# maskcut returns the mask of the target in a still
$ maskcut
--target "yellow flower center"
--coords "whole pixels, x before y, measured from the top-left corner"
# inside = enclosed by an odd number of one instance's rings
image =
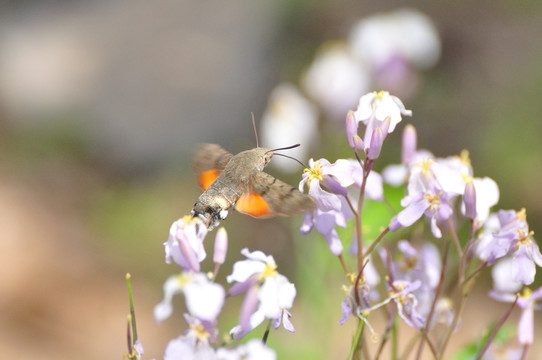
[[[199,341],[206,342],[208,342],[208,340],[211,336],[209,332],[207,332],[203,326],[204,325],[198,324],[192,324],[191,323],[190,328],[194,333]]]
[[[520,211],[516,212],[516,215],[519,220],[526,221],[526,209],[524,208],[523,207]]]
[[[428,193],[424,194],[423,199],[427,200],[429,202],[430,206],[430,210],[434,210],[436,208],[435,207],[439,206],[441,202],[439,196],[443,193],[441,192],[437,193],[439,194],[430,194]]]
[[[180,288],[184,287],[184,285],[191,281],[192,281],[193,276],[191,274],[187,273],[182,273],[176,276],[177,283],[178,281]]]
[[[459,157],[461,162],[465,165],[468,166],[470,166],[471,163],[469,151],[465,149],[463,150],[462,150]]]
[[[531,296],[532,292],[532,290],[530,288],[526,287],[522,290],[524,291],[518,295],[523,298],[527,298]]]
[[[519,240],[516,246],[521,246],[519,245],[527,246],[531,246],[532,242],[531,243],[531,238],[534,234],[534,231],[530,231],[527,235],[524,230],[520,229],[518,229],[517,232]]]
[[[321,169],[323,165],[318,162],[320,161],[316,161],[311,168],[305,168],[303,172],[309,174],[308,182],[310,185],[310,182],[314,179],[321,181],[323,180],[323,175]]]
[[[417,163],[416,166],[420,168],[424,176],[428,176],[427,175],[430,170],[430,168],[434,161],[433,159],[423,159]]]
[[[277,269],[277,265],[273,263],[269,262],[266,262],[266,266],[263,272],[261,272],[259,276],[261,278],[259,279],[264,279],[268,277],[277,275],[279,273],[275,270]]]
[[[374,91],[373,93],[376,95],[373,100],[372,104],[372,108],[375,109],[379,104],[387,93],[386,91],[380,91],[378,92]]]

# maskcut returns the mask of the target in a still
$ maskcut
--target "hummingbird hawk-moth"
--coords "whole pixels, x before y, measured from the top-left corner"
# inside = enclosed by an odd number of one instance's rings
[[[286,149],[270,149],[258,147],[234,155],[215,144],[201,144],[196,152],[192,164],[198,176],[199,185],[205,190],[197,200],[191,213],[193,217],[199,217],[210,231],[227,217],[229,210],[233,207],[242,213],[261,218],[276,216],[286,216],[314,209],[315,204],[312,198],[286,183],[264,172],[264,168],[272,158],[274,151]]]

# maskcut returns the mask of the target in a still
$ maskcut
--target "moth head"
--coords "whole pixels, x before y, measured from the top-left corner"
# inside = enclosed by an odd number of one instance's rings
[[[275,151],[292,149],[300,146],[300,144],[296,144],[291,146],[286,147],[271,149],[266,149],[260,148],[258,149],[262,149],[265,151],[263,156],[264,166],[270,161],[275,152]],[[276,155],[279,155],[288,157],[290,156],[285,156],[287,155],[277,153]]]

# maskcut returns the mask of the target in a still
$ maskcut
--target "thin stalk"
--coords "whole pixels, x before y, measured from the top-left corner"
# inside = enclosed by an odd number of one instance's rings
[[[391,359],[393,360],[397,359],[398,349],[398,338],[399,340],[398,331],[399,333],[397,321],[397,316],[394,316],[394,319],[391,332],[392,337],[391,346]]]
[[[339,256],[338,254],[338,258],[340,262],[342,267],[345,274],[345,275],[349,275],[347,274],[349,273],[347,268],[343,257],[341,253]]]
[[[476,358],[476,360],[480,360],[489,347],[498,332],[510,315],[516,304],[518,299],[518,297],[517,296],[515,300],[512,304],[508,310],[505,314],[501,319],[490,335],[487,339],[482,349],[478,354]]]
[[[522,356],[520,360],[525,360],[527,357],[528,351],[530,347],[530,345],[529,344],[525,344],[523,347],[523,349]]]
[[[386,327],[380,343],[377,352],[375,356],[375,359],[379,359],[380,356],[388,340],[390,339],[392,330],[394,325],[396,312],[396,308],[394,307],[387,307],[389,308],[388,319]]]
[[[136,321],[135,311],[132,294],[131,281],[131,276],[128,272],[126,275],[126,280],[129,297],[130,311],[132,330],[133,338],[133,342],[137,341],[138,339]]]
[[[425,327],[421,330],[424,334],[428,334],[431,321],[434,311],[437,302],[443,285],[447,264],[449,248],[450,248],[450,241],[447,241],[445,247],[443,256],[442,267],[440,276],[439,281],[435,290],[435,294],[433,300],[429,313],[427,317]],[[416,359],[421,359],[425,337],[422,337],[418,350],[417,354]]]
[[[470,240],[466,245],[465,252],[462,252],[458,274],[457,283],[457,301],[455,314],[450,327],[442,345],[439,358],[442,358],[452,334],[455,330],[461,314],[464,305],[464,301],[469,294],[464,291],[466,264],[467,257],[472,243]],[[454,239],[457,239],[457,236],[454,236]],[[456,231],[452,231],[454,235]],[[450,226],[452,225],[450,220]]]
[[[463,251],[462,249],[453,224],[451,218],[448,218],[447,223],[456,247],[459,255],[461,259],[463,256]]]
[[[266,344],[270,331],[270,329],[272,321],[270,319],[269,321],[266,328],[265,332],[262,338],[263,345],[264,344]]]
[[[383,238],[390,230],[388,226],[387,228],[383,230],[383,231],[372,244],[368,247],[367,251],[363,256],[363,258],[369,256],[374,249]]]

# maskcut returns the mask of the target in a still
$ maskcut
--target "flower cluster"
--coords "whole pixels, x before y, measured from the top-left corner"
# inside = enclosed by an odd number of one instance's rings
[[[404,127],[401,164],[387,166],[380,175],[372,169],[378,159],[387,135],[396,129],[403,117],[413,115],[398,98],[384,91],[362,95],[357,110],[347,112],[345,125],[347,141],[355,156],[351,159],[339,159],[332,163],[328,159],[310,160],[299,186],[301,191],[305,186],[317,205],[315,210],[305,215],[300,231],[304,234],[315,228],[324,236],[332,255],[337,256],[346,272],[347,285],[342,286],[347,295],[341,306],[343,316],[339,322],[343,324],[352,316],[358,318],[362,330],[364,325],[374,332],[370,322],[372,312],[387,307],[389,316],[398,315],[405,324],[426,334],[418,350],[422,352],[424,341],[436,357],[442,356],[452,335],[460,325],[459,318],[467,297],[480,273],[487,267],[492,267],[494,287],[490,294],[492,298],[517,304],[522,310],[518,330],[518,343],[525,346],[520,353],[524,355],[533,341],[533,311],[542,308],[536,302],[542,299],[542,288],[534,291],[526,287],[534,282],[537,266],[542,266],[542,256],[527,223],[525,208],[519,211],[505,210],[491,211],[499,199],[499,190],[495,181],[487,177],[476,177],[467,152],[463,151],[460,155],[443,158],[436,157],[428,151],[417,149],[416,129],[411,124]],[[386,200],[384,183],[392,187],[403,187],[405,192],[396,213],[391,213],[389,224],[376,239],[369,241],[364,239],[361,215],[365,198],[379,201]],[[357,254],[357,269],[350,273],[343,259],[343,246],[335,226],[346,227],[349,221],[356,222],[352,252]],[[375,291],[382,277],[386,279],[385,291]],[[360,348],[361,338],[355,337],[352,349]],[[388,245],[382,247],[381,240],[388,236]],[[432,332],[438,337],[434,341],[426,335]],[[364,124],[364,134],[359,134],[360,124]],[[458,236],[464,233],[469,234],[464,240]],[[424,230],[427,225],[430,235]],[[457,260],[452,260],[455,253]]]
[[[499,199],[499,190],[495,181],[487,177],[476,177],[466,150],[457,156],[438,158],[427,150],[417,149],[416,129],[410,124],[403,128],[401,163],[386,166],[380,174],[373,170],[388,135],[399,127],[404,117],[412,115],[399,98],[382,91],[366,94],[360,98],[357,109],[347,112],[345,124],[345,147],[352,151],[352,158],[330,161],[324,158],[310,160],[299,184],[299,191],[306,191],[315,203],[314,209],[304,215],[300,233],[307,234],[315,228],[326,241],[331,255],[337,257],[345,274],[344,299],[337,308],[343,316],[338,321],[341,325],[353,319],[359,324],[350,349],[351,358],[366,343],[363,339],[369,331],[372,342],[380,341],[378,357],[396,327],[394,323],[402,320],[420,339],[417,347],[418,359],[427,348],[435,358],[442,358],[451,337],[462,325],[460,318],[468,296],[484,269],[491,268],[494,283],[489,298],[513,304],[483,346],[472,357],[494,356],[498,350],[515,358],[525,357],[534,340],[534,313],[542,308],[542,288],[531,290],[528,286],[534,283],[537,267],[542,266],[542,255],[527,222],[526,210],[493,210]],[[163,321],[173,314],[172,298],[177,294],[184,295],[186,311],[183,316],[188,326],[182,335],[170,341],[164,353],[164,359],[276,359],[276,353],[265,344],[271,326],[295,333],[290,314],[297,292],[296,287],[278,271],[274,257],[259,251],[241,250],[244,259],[236,262],[226,280],[232,286],[227,290],[214,280],[226,258],[228,239],[225,229],[221,228],[216,232],[213,257],[214,271],[207,273],[201,271],[202,265],[207,256],[204,245],[208,230],[200,219],[185,216],[172,224],[165,246],[166,263],[174,263],[181,267],[181,272],[168,278],[164,284],[164,299],[153,309],[156,321]],[[239,322],[229,332],[227,342],[219,344],[218,320],[227,296],[244,295],[239,312]],[[369,200],[374,204],[386,203],[389,214],[385,227],[375,239],[367,239],[362,213]],[[521,311],[517,328],[517,342],[521,348],[507,346],[491,340],[517,304]],[[372,322],[374,312],[383,312],[389,321],[383,333],[377,334]],[[239,341],[267,320],[268,325],[263,340]],[[337,228],[351,228],[351,244],[346,254],[341,236],[349,232]],[[403,195],[390,198],[389,189],[403,188]],[[142,353],[141,343],[135,342],[135,352]],[[354,255],[351,261],[343,255]]]
[[[415,95],[421,81],[421,72],[431,68],[435,65],[440,56],[440,40],[435,26],[427,16],[414,9],[403,9],[386,13],[377,14],[360,19],[353,25],[346,38],[326,42],[320,46],[311,64],[305,69],[300,77],[298,87],[292,83],[280,83],[272,91],[261,122],[261,130],[263,142],[272,149],[292,143],[303,143],[302,147],[292,150],[291,155],[300,158],[306,158],[311,145],[315,145],[319,142],[318,130],[323,124],[318,124],[319,119],[326,118],[337,124],[349,110],[355,107],[361,95],[373,88],[384,88],[405,98],[409,98]],[[272,164],[284,171],[293,172],[298,169],[293,162],[280,158],[274,160]],[[390,126],[392,132],[398,117],[392,116]],[[357,113],[358,121],[365,116],[361,113]],[[373,136],[371,128],[367,136]],[[365,140],[366,146],[370,146],[370,142]],[[376,119],[383,121],[378,114]],[[371,113],[362,108],[367,114]]]
[[[224,227],[218,230],[215,239],[213,261],[215,265],[214,274],[200,272],[200,264],[206,257],[203,242],[208,232],[201,220],[186,215],[172,224],[168,240],[164,244],[167,264],[173,262],[180,266],[183,271],[179,274],[170,276],[164,284],[164,298],[154,309],[155,321],[160,322],[171,316],[173,312],[172,302],[174,295],[182,293],[185,298],[186,312],[183,317],[188,325],[187,332],[169,342],[164,354],[166,360],[188,358],[225,360],[236,359],[276,359],[276,353],[260,341],[253,340],[235,347],[231,346],[213,346],[218,340],[217,319],[221,312],[226,298],[226,292],[223,286],[214,281],[220,267],[225,261],[228,240]],[[235,262],[231,276],[227,276],[227,283],[236,283],[228,290],[228,295],[233,296],[244,293],[245,297],[240,312],[240,323],[231,329],[230,336],[232,340],[239,340],[261,324],[267,318],[276,330],[282,324],[287,331],[294,332],[294,327],[290,321],[292,307],[296,294],[295,286],[284,276],[277,272],[277,266],[272,256],[268,256],[260,251],[251,252],[246,248],[240,252],[248,259]]]

